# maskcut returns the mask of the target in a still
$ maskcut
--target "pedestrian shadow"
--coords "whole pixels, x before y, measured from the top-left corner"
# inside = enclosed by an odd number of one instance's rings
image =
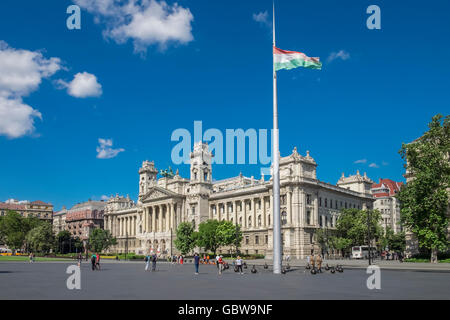
[[[0,274],[5,273],[5,274],[8,273],[14,273],[11,271],[0,271]]]

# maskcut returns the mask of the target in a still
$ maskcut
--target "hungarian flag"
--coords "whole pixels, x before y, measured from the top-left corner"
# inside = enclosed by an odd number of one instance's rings
[[[308,57],[303,53],[299,52],[282,50],[273,46],[274,62],[275,71],[283,69],[291,69],[299,67],[302,67],[314,69],[321,69],[322,65],[319,58],[315,57]]]

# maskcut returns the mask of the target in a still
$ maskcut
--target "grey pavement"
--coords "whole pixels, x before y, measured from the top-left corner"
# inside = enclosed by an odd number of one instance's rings
[[[369,290],[366,285],[368,275],[365,269],[355,269],[345,268],[343,273],[327,273],[312,275],[303,268],[293,268],[284,275],[276,275],[258,266],[258,274],[250,274],[250,268],[245,270],[246,274],[240,275],[228,269],[220,277],[214,265],[200,265],[200,274],[195,276],[193,264],[173,265],[166,263],[158,263],[156,272],[144,271],[144,262],[103,262],[101,271],[91,271],[89,263],[83,263],[81,270],[81,290],[68,290],[65,283],[69,276],[65,269],[74,262],[39,262],[32,264],[25,262],[0,262],[0,299],[119,299],[210,300],[214,299],[229,300],[254,299],[258,300],[275,299],[444,299],[450,299],[450,275],[445,272],[433,271],[423,272],[416,270],[381,270],[381,290]]]
[[[427,263],[399,262],[398,260],[383,260],[377,259],[371,263],[378,266],[382,269],[401,270],[412,270],[435,271],[446,271],[450,272],[450,263],[435,263],[437,264]],[[329,259],[323,259],[323,265],[329,264],[329,266],[336,266],[337,264],[351,268],[367,268],[369,264],[368,265],[368,260],[360,259],[362,260],[352,259],[341,259],[337,260]],[[269,266],[273,263],[272,260],[259,259],[255,260],[247,260],[247,265],[264,265],[266,262]],[[305,267],[307,263],[306,259],[294,259],[289,261],[289,266],[300,267]],[[283,265],[287,265],[287,262],[283,260]]]

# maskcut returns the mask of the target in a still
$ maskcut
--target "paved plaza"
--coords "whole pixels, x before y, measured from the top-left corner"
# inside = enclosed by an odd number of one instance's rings
[[[257,274],[250,274],[250,268],[246,269],[244,275],[237,274],[231,268],[219,276],[216,267],[200,265],[200,274],[195,276],[193,265],[172,265],[164,262],[158,263],[156,272],[144,271],[144,262],[106,262],[102,264],[102,271],[92,271],[88,262],[81,265],[81,290],[67,290],[66,281],[69,276],[65,269],[74,262],[39,262],[32,264],[25,262],[0,262],[0,299],[134,299],[197,300],[224,299],[232,300],[249,299],[263,300],[268,299],[444,299],[450,299],[450,273],[441,271],[393,270],[381,270],[381,290],[369,290],[366,285],[368,275],[364,268],[346,268],[343,273],[327,273],[312,275],[303,268],[295,268],[284,275],[275,275],[259,266]]]

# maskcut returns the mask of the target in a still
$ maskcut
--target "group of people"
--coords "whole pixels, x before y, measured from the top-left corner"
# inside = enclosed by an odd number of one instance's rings
[[[146,264],[145,267],[145,271],[148,271],[150,264],[151,261],[152,265],[152,271],[156,271],[156,263],[158,258],[156,254],[155,253],[151,255],[149,253],[144,259]]]
[[[93,271],[98,270],[100,270],[100,254],[96,253],[94,253],[91,257],[91,263],[92,269]],[[81,258],[79,261],[80,265],[81,263]]]
[[[309,256],[307,256],[307,263],[314,269],[321,273],[322,272],[321,268],[323,259],[322,258],[320,254],[318,254],[314,255],[313,253]]]
[[[227,264],[228,263],[224,260],[222,255],[217,255],[215,259],[216,267],[217,265],[218,274],[221,275]],[[241,257],[239,255],[236,260],[235,260],[233,264],[237,267],[237,272],[240,272],[240,274],[243,274],[243,270],[242,267],[244,263]],[[194,260],[195,274],[199,274],[199,265],[201,260],[199,254],[195,252],[194,256]],[[203,262],[209,264],[209,256],[208,256],[205,261],[205,256]]]
[[[172,262],[172,264],[183,264],[184,262],[184,257],[181,255],[171,255],[173,256],[169,256],[168,259],[169,262]]]
[[[380,255],[382,260],[398,260],[402,261],[403,257],[402,253],[400,252],[392,252],[385,250],[383,251],[382,251]]]

